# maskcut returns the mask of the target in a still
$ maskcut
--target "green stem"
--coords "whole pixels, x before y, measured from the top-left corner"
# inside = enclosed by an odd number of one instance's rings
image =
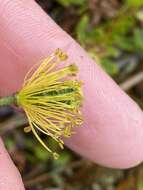
[[[15,96],[10,96],[2,98],[0,98],[0,106],[5,106],[13,104],[16,104],[17,100],[16,102],[16,96],[14,95]]]

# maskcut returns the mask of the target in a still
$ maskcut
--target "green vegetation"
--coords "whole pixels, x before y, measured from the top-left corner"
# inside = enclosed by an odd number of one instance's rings
[[[114,16],[110,19],[105,20],[97,25],[91,25],[91,19],[90,12],[87,11],[86,14],[82,14],[79,21],[77,25],[76,32],[78,41],[88,50],[88,52],[95,56],[95,55],[99,57],[99,62],[108,73],[112,75],[118,74],[119,70],[118,65],[112,60],[116,60],[122,53],[134,54],[134,53],[138,54],[142,54],[143,46],[143,30],[141,26],[141,22],[143,21],[143,11],[141,8],[143,5],[143,1],[137,0],[139,1],[131,0],[127,0],[121,6]]]

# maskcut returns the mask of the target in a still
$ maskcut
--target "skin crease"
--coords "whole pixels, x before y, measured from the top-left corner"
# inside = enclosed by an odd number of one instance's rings
[[[0,0],[0,57],[1,61],[0,66],[0,96],[10,95],[20,89],[25,75],[26,73],[32,65],[48,55],[56,49],[61,48],[67,52],[69,56],[68,64],[75,61],[79,68],[79,79],[84,82],[83,89],[85,98],[83,107],[84,123],[83,127],[76,129],[77,133],[69,139],[65,139],[66,144],[72,149],[81,155],[97,163],[108,167],[119,168],[127,168],[132,167],[140,163],[143,158],[142,143],[143,145],[143,121],[142,112],[138,106],[116,85],[110,77],[105,74],[99,66],[92,60],[88,56],[84,50],[70,37],[52,21],[42,9],[32,0],[4,0],[6,1]],[[2,178],[2,172],[0,169],[0,189],[11,190],[12,184],[11,179],[15,179],[15,185],[12,189],[23,190],[22,184],[18,174],[15,168],[12,164],[3,147],[3,143],[0,143],[0,168],[3,166],[6,178]]]

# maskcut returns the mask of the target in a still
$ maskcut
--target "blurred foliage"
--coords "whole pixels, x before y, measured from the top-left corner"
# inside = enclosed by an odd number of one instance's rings
[[[80,5],[81,6],[84,2],[85,4],[85,0],[57,0],[57,2],[64,6],[76,5]]]
[[[143,1],[141,0],[125,0],[125,5],[130,6],[128,7],[133,7],[133,8],[142,6],[143,5]]]
[[[141,9],[143,5],[143,1],[141,0],[126,0],[122,5],[115,16],[112,19],[103,21],[98,25],[97,26],[91,25],[91,21],[92,19],[89,11],[85,14],[81,15],[80,20],[78,24],[76,29],[77,37],[78,41],[91,53],[94,54],[99,57],[99,61],[103,67],[109,74],[113,75],[118,74],[119,68],[118,70],[118,65],[113,62],[113,60],[117,61],[115,60],[123,53],[138,53],[142,54],[143,42],[143,30],[141,26],[142,18],[142,13],[143,14]]]

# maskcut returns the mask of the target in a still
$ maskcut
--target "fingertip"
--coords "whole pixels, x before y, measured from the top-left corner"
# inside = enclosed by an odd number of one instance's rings
[[[4,64],[0,64],[0,69],[1,73],[0,78],[0,86],[3,87],[0,93],[4,95],[15,91],[20,88],[25,74],[31,66],[33,64],[53,51],[58,48],[64,49],[69,55],[69,62],[76,62],[79,67],[79,78],[84,82],[83,89],[85,98],[84,99],[83,113],[84,117],[84,125],[81,129],[77,129],[77,135],[73,137],[67,142],[72,149],[78,152],[82,155],[100,164],[112,167],[127,167],[135,165],[141,161],[143,156],[142,148],[143,140],[143,130],[142,126],[143,122],[142,116],[142,112],[134,102],[115,84],[111,78],[104,73],[79,45],[57,26],[42,10],[34,1],[27,1],[29,2],[15,0],[15,1],[6,0],[7,4],[4,8],[0,9],[0,15],[2,15],[0,23],[0,30],[1,36],[0,41],[1,45],[0,50],[0,55]],[[6,3],[1,2],[5,5]]]

